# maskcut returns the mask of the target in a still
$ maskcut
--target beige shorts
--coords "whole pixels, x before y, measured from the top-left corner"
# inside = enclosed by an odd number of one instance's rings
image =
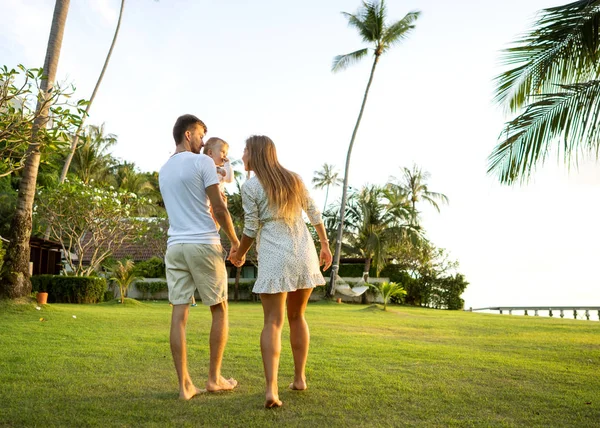
[[[168,247],[165,258],[169,300],[174,305],[189,304],[194,291],[197,290],[204,305],[212,306],[227,300],[227,290],[228,282],[223,249],[220,244],[174,244]]]

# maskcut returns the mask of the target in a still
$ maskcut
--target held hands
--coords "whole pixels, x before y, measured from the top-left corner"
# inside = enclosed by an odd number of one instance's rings
[[[239,243],[235,244],[237,245],[232,244],[232,245],[228,259],[233,264],[237,267],[238,267],[242,266],[245,262],[245,255],[239,255]]]
[[[322,245],[320,253],[320,259],[319,257],[320,266],[324,266],[323,267],[324,272],[326,270],[331,266],[332,262],[332,255],[328,244],[324,244],[326,245]]]

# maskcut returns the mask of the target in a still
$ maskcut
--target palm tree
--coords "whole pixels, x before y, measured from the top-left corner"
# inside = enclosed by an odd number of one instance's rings
[[[420,236],[420,228],[411,224],[412,213],[406,206],[402,209],[387,198],[388,194],[384,188],[377,186],[365,186],[359,192],[351,194],[348,204],[347,223],[346,227],[351,233],[348,239],[348,246],[365,259],[365,264],[363,272],[363,281],[368,281],[371,264],[375,266],[377,277],[385,265],[390,249],[399,245],[402,240],[414,236]]]
[[[85,118],[89,115],[89,111],[103,78],[109,62],[119,33],[124,8],[125,0],[121,0],[120,12],[112,42],[107,55],[102,69],[90,99],[87,104],[84,116],[75,134],[71,145],[71,149],[65,160],[59,182],[63,183],[66,178],[70,165],[78,145],[79,135],[83,128]]]
[[[447,196],[443,194],[429,191],[427,182],[431,176],[429,172],[423,170],[416,165],[413,165],[412,170],[406,167],[402,168],[403,176],[400,180],[392,177],[392,181],[388,186],[392,189],[397,189],[400,193],[405,195],[406,199],[411,203],[412,210],[416,218],[416,206],[417,202],[423,201],[427,202],[439,212],[441,211],[438,202],[448,204],[449,200]]]
[[[119,286],[121,303],[123,303],[129,287],[132,283],[140,278],[134,275],[134,261],[127,259],[129,260],[119,261],[109,269],[109,274],[111,279]]]
[[[72,173],[88,185],[92,180],[101,184],[108,184],[112,177],[112,171],[116,165],[116,161],[107,151],[118,142],[115,134],[105,134],[105,129],[104,124],[99,126],[91,125],[82,133],[81,138],[82,142],[75,153],[72,164]]]
[[[342,200],[340,208],[340,219],[334,261],[332,267],[330,284],[326,294],[332,296],[332,291],[335,287],[335,282],[340,260],[344,218],[346,208],[350,159],[353,146],[364,110],[369,90],[372,83],[375,70],[381,56],[391,48],[406,38],[414,28],[414,23],[421,13],[417,11],[410,12],[402,19],[390,25],[385,24],[387,11],[384,0],[372,2],[363,2],[361,7],[356,14],[342,13],[348,20],[348,25],[358,30],[360,37],[371,46],[354,52],[337,56],[333,59],[332,72],[338,72],[367,56],[369,52],[373,52],[373,62],[368,82],[365,91],[361,107],[348,148],[344,173]]]
[[[384,301],[384,306],[383,310],[387,312],[387,307],[389,300],[393,297],[399,297],[403,296],[407,294],[402,285],[395,282],[385,282],[380,284],[375,285],[371,286],[376,289],[381,295]]]
[[[342,184],[342,180],[338,176],[338,172],[334,172],[333,165],[328,164],[324,162],[322,170],[314,172],[314,176],[312,182],[315,188],[318,189],[326,188],[326,192],[324,205],[323,212],[325,212],[327,205],[328,194],[330,186],[338,186]]]
[[[488,173],[496,175],[502,183],[509,184],[519,181],[523,182],[528,180],[538,164],[543,164],[553,146],[562,154],[566,165],[576,164],[580,155],[597,157],[600,138],[600,85],[598,64],[600,41],[600,0],[581,0],[564,5],[542,10],[533,28],[512,46],[504,51],[502,63],[512,68],[496,77],[496,102],[504,106],[512,113],[521,112],[517,117],[506,123],[498,144],[489,157]]]
[[[4,275],[0,292],[11,298],[16,298],[28,295],[31,291],[31,285],[29,271],[30,248],[29,243],[32,227],[32,211],[35,194],[37,178],[40,161],[40,144],[39,133],[48,123],[49,106],[46,101],[51,95],[56,75],[70,0],[56,0],[43,70],[43,78],[41,82],[38,103],[36,110],[40,112],[33,125],[31,139],[27,150],[25,166],[22,171],[15,213],[11,225],[10,242],[6,251],[5,262],[3,269]]]

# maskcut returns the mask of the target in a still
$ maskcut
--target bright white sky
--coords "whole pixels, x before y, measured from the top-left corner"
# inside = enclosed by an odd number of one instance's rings
[[[508,116],[492,103],[493,77],[498,74],[499,51],[530,26],[537,10],[561,4],[567,0],[506,0],[499,2],[475,0],[388,0],[389,18],[397,20],[413,9],[423,11],[411,38],[387,54],[378,67],[352,157],[350,184],[355,187],[368,183],[384,184],[391,175],[399,176],[401,167],[416,163],[432,174],[429,189],[447,194],[451,202],[440,214],[423,206],[425,226],[434,243],[449,250],[470,283],[464,295],[467,307],[506,305],[600,305],[600,292],[597,270],[600,236],[596,201],[600,186],[600,169],[592,161],[569,173],[553,158],[526,187],[503,187],[486,174],[486,161]],[[319,0],[289,1],[127,0],[120,36],[103,83],[93,105],[88,123],[106,123],[106,130],[120,137],[114,155],[135,163],[143,170],[157,170],[173,151],[172,126],[178,114],[194,113],[206,122],[210,136],[218,136],[230,142],[230,157],[241,157],[244,139],[251,134],[267,134],[275,141],[282,163],[309,181],[325,161],[341,170],[370,69],[370,59],[335,76],[329,71],[333,56],[362,48],[361,41],[339,11],[356,12],[359,0]],[[58,72],[59,80],[76,83],[78,99],[90,96],[111,41],[118,14],[119,0],[72,0]],[[0,31],[0,64],[42,67],[54,4],[53,0],[0,0],[3,27]],[[324,192],[313,192],[316,200],[322,204]]]

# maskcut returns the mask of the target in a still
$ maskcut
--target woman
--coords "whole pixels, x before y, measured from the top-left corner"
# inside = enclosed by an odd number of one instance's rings
[[[309,329],[303,314],[314,286],[326,284],[318,266],[323,265],[325,270],[331,265],[332,257],[324,226],[319,212],[298,175],[282,167],[278,161],[275,146],[271,139],[265,136],[252,136],[246,140],[243,160],[246,171],[253,171],[255,175],[242,185],[242,199],[245,216],[244,232],[238,252],[231,255],[231,261],[238,266],[243,262],[245,255],[255,239],[257,240],[258,263],[258,275],[253,289],[254,293],[260,294],[264,315],[264,325],[261,336],[261,349],[266,381],[266,395],[265,408],[279,407],[283,404],[279,399],[277,381],[285,307],[287,302],[287,315],[290,326],[290,338],[295,368],[293,381],[290,385],[290,389],[301,390],[307,389],[305,369],[309,345]],[[312,238],[302,217],[303,209],[317,231],[321,244],[320,258],[318,258]]]

